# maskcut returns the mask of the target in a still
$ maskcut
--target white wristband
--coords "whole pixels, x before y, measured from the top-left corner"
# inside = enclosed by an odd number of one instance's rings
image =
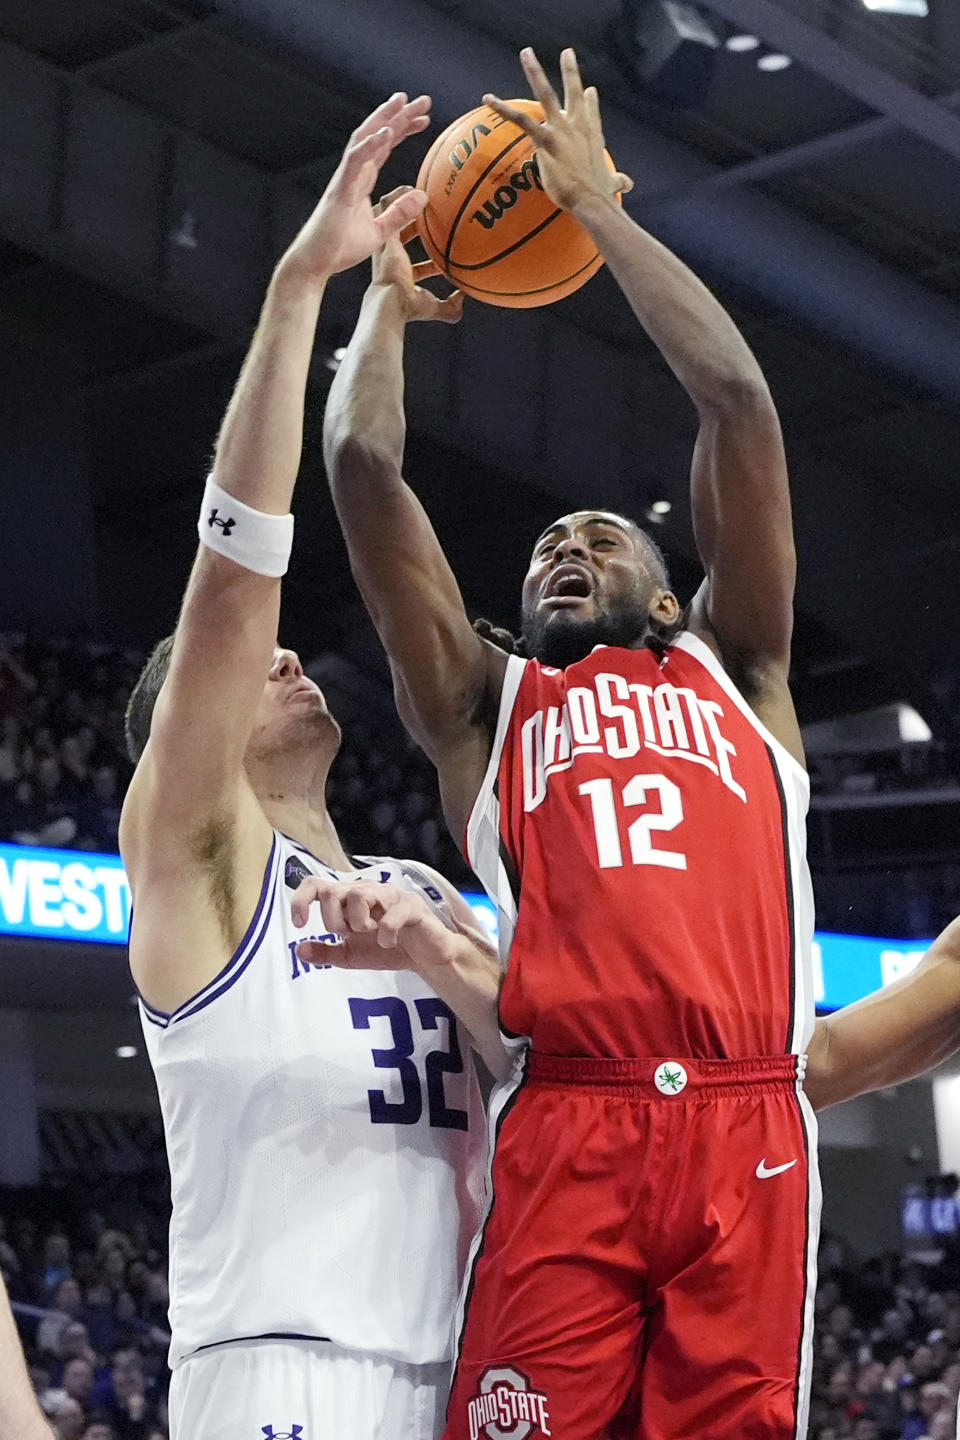
[[[277,579],[286,573],[292,547],[294,524],[293,515],[275,516],[255,509],[236,499],[216,483],[211,476],[207,478],[198,525],[198,532],[201,543],[250,570]]]

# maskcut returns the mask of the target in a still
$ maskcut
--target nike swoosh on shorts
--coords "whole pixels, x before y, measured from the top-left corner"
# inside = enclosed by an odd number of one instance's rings
[[[776,1167],[767,1168],[764,1158],[758,1165],[755,1173],[757,1178],[762,1179],[769,1178],[784,1172],[795,1166],[798,1160],[794,1159]]]

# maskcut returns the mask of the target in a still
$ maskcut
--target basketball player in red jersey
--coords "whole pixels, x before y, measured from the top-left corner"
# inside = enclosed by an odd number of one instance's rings
[[[386,247],[329,398],[324,438],[331,483],[357,581],[389,655],[402,718],[437,766],[447,820],[499,910],[502,955],[510,958],[500,997],[501,1026],[516,1044],[516,1074],[494,1094],[491,1204],[460,1307],[460,1355],[448,1417],[449,1440],[561,1436],[566,1440],[781,1440],[806,1433],[819,1203],[814,1116],[802,1082],[814,1022],[810,959],[814,909],[804,851],[808,784],[788,679],[795,563],[785,459],[776,411],[758,364],[721,306],[687,268],[624,213],[605,163],[596,91],[583,88],[573,52],[563,53],[564,108],[529,50],[522,63],[546,118],[541,126],[492,96],[486,100],[535,139],[545,191],[588,229],[640,321],[689,395],[701,417],[690,486],[694,527],[706,579],[684,616],[655,545],[634,523],[608,511],[579,511],[561,518],[536,541],[523,590],[522,650],[512,655],[470,626],[456,582],[421,506],[403,479],[402,343],[406,321],[423,317],[425,302],[399,244]]]

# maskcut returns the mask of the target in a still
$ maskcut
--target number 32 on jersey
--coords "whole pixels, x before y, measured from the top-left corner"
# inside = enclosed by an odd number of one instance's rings
[[[686,871],[688,861],[682,852],[657,848],[653,844],[654,833],[674,831],[684,819],[680,787],[662,774],[637,774],[622,787],[619,804],[627,812],[649,805],[659,798],[659,810],[651,809],[633,819],[627,827],[631,864],[650,865]],[[601,868],[616,868],[625,865],[618,815],[618,799],[614,782],[609,778],[598,778],[579,785],[579,793],[588,799],[591,807],[598,859]]]

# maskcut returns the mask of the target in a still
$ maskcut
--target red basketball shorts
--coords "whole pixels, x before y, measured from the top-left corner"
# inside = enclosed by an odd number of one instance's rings
[[[731,1061],[570,1059],[531,1054],[524,1082],[501,1111],[492,1171],[493,1201],[464,1292],[460,1349],[444,1440],[786,1440],[806,1434],[820,1193],[816,1169],[816,1123],[807,1099],[798,1093],[796,1056]]]

